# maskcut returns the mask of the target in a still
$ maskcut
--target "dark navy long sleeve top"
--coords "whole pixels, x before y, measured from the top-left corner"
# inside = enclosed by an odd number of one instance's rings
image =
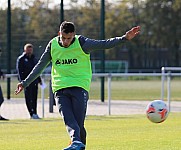
[[[124,34],[122,37],[118,37],[112,38],[105,40],[97,40],[88,38],[81,35],[79,37],[79,41],[83,51],[88,54],[92,52],[92,51],[99,50],[109,49],[121,44],[127,40]],[[51,55],[51,42],[53,41],[50,41],[46,47],[46,48],[40,59],[36,65],[26,79],[22,81],[23,87],[26,87],[39,76],[51,61],[52,60]],[[60,39],[59,42],[59,43],[61,47]],[[74,41],[73,39],[72,44]]]

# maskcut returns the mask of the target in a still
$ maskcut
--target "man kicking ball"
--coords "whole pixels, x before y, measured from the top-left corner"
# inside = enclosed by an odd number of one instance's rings
[[[20,83],[17,84],[17,89],[15,90],[15,94],[19,93],[40,75],[49,63],[52,62],[52,70],[51,74],[52,82],[52,88],[54,95],[56,101],[59,107],[59,111],[62,117],[68,132],[71,139],[71,145],[63,150],[84,150],[86,145],[86,131],[84,125],[85,118],[86,114],[87,104],[89,96],[90,85],[92,76],[92,72],[90,58],[90,53],[95,50],[108,49],[116,46],[126,41],[130,40],[139,34],[140,30],[140,26],[134,27],[130,30],[126,32],[126,34],[120,37],[111,38],[106,40],[98,40],[90,39],[81,35],[76,35],[75,30],[75,25],[71,22],[64,21],[60,26],[60,31],[58,32],[58,36],[54,37],[48,44],[46,48],[39,61],[27,78]]]

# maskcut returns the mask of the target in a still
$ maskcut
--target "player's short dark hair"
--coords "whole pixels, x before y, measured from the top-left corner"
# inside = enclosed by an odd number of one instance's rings
[[[65,21],[61,23],[60,27],[60,31],[66,33],[66,34],[69,33],[75,32],[75,27],[74,23]]]

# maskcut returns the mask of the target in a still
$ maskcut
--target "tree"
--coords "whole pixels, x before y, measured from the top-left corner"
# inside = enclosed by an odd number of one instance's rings
[[[5,69],[5,68],[4,66],[7,61],[4,59],[7,57],[6,53],[7,55],[6,51],[7,47],[6,49],[6,38],[7,40],[6,31],[7,31],[6,28],[6,18],[7,20],[6,15],[6,11],[1,9],[0,10],[0,46],[2,53],[0,57],[0,63],[1,61],[0,66],[1,69]]]
[[[161,1],[153,0],[147,0],[146,6],[144,11],[145,15],[144,17],[146,24],[147,22],[146,28],[150,30],[146,32],[152,33],[151,34],[151,38],[149,39],[151,44],[151,46],[153,46],[157,47],[161,49],[166,49],[171,52],[170,53],[171,55],[170,60],[168,60],[170,66],[178,66],[180,63],[179,53],[180,39],[181,32],[180,27],[181,22],[179,18],[181,14],[181,4],[179,0],[175,1],[171,0],[159,0]],[[150,25],[149,23],[150,20]]]

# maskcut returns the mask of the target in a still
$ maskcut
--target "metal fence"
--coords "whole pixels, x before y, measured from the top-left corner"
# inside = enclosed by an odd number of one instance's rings
[[[161,73],[99,73],[93,74],[93,80],[94,78],[105,77],[107,80],[107,84],[106,86],[107,90],[106,94],[107,93],[108,110],[108,114],[111,115],[111,103],[112,95],[111,97],[112,87],[111,89],[112,79],[115,77],[127,78],[130,77],[160,77],[161,81],[160,89],[160,99],[163,99],[164,97],[164,82],[167,78],[168,85],[167,83],[167,100],[169,108],[170,111],[170,100],[171,94],[170,96],[171,86],[170,88],[171,77],[176,76],[181,76],[181,73],[175,73],[167,72],[169,73],[163,72]],[[54,103],[53,96],[51,96],[51,91],[48,92],[50,93],[49,100],[49,111],[52,112],[53,112],[53,105]],[[45,95],[44,89],[41,90],[42,108],[42,115],[44,118],[44,100],[45,98],[44,93]],[[15,77],[18,75],[16,74],[6,74],[6,78],[10,78]],[[42,77],[43,79],[49,77],[50,79],[50,74],[44,74]],[[50,86],[50,85],[51,84],[47,85]],[[50,87],[49,89],[51,89]]]

